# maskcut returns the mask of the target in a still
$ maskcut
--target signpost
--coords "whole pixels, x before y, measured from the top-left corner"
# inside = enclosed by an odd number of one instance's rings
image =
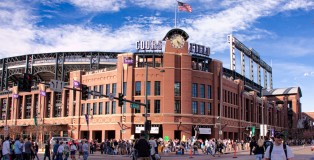
[[[62,92],[63,88],[64,88],[65,82],[64,81],[54,80],[52,79],[49,84],[50,84],[50,89],[56,92]]]
[[[114,96],[111,92],[108,96],[109,100],[112,101],[114,100]]]
[[[131,104],[130,107],[132,108],[139,109],[139,105],[137,104]]]
[[[7,137],[8,136],[8,132],[9,132],[8,126],[4,126],[4,136]]]

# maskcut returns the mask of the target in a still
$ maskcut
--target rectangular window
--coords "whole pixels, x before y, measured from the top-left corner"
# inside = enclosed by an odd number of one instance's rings
[[[140,81],[136,81],[135,84],[135,95],[137,96],[141,95],[141,82]]]
[[[197,101],[193,101],[192,104],[192,114],[197,114],[198,112],[198,107],[197,109],[198,105],[197,107]]]
[[[141,113],[141,109],[140,111],[141,106],[137,107],[139,108],[134,108],[134,112],[137,113]],[[135,100],[135,102],[139,102],[140,104],[140,100]]]
[[[97,113],[97,103],[93,103],[93,115],[96,115]]]
[[[100,95],[103,95],[104,94],[104,90],[103,85],[99,85],[99,91]],[[102,96],[99,97],[102,98]]]
[[[99,115],[102,115],[103,113],[103,102],[99,102],[98,111],[99,111]]]
[[[192,86],[192,97],[197,97],[198,96],[197,92],[198,94],[197,83],[193,83]]]
[[[33,112],[34,117],[37,116],[39,116],[38,112],[39,113],[40,113],[38,101],[38,94],[34,94],[34,98],[35,102],[34,100],[34,105],[35,109],[34,107]],[[68,102],[69,100],[68,95],[69,91],[67,89],[66,91],[66,97],[67,95],[66,99],[67,98],[66,108],[68,111]],[[9,116],[10,114],[10,110],[9,109],[8,115],[8,119],[11,117]]]
[[[91,99],[91,94],[88,94],[88,95],[87,99]],[[89,86],[88,89],[89,93],[91,90],[91,86]]]
[[[160,113],[160,100],[155,100],[154,103],[154,113]]]
[[[90,115],[90,103],[87,103],[86,114],[89,115]]]
[[[24,113],[25,113],[25,117],[26,119],[30,119],[31,117],[31,111],[32,105],[31,107],[32,102],[31,104],[32,100],[32,96],[31,95],[27,95],[25,96],[26,98],[26,107]]]
[[[112,101],[112,114],[116,114],[116,101]]]
[[[112,86],[112,94],[114,95],[118,95],[116,93],[117,87],[116,83],[113,83]]]
[[[155,81],[155,89],[154,87],[155,91],[154,93],[155,95],[156,96],[160,95],[160,90],[161,86],[160,85],[160,81]]]
[[[205,115],[205,102],[200,102],[200,113],[201,115]]]
[[[207,98],[210,99],[211,99],[211,85],[208,85],[207,92]]]
[[[207,115],[211,115],[211,103],[208,103],[207,106]]]
[[[175,82],[174,88],[174,92],[175,96],[181,96],[181,83],[179,82]]]
[[[85,104],[82,104],[81,107],[81,115],[84,115],[85,113]]]
[[[181,101],[179,100],[175,100],[175,108],[174,113],[179,113],[180,115],[181,111]]]
[[[93,88],[94,89],[92,90],[97,92],[97,86],[94,86]],[[95,95],[93,95],[93,99],[97,99],[97,96]]]
[[[125,114],[126,112],[126,104],[124,102],[124,105],[122,107],[122,113]]]
[[[110,84],[106,84],[106,95],[109,95],[110,93]]]
[[[52,107],[51,102],[51,92],[47,92],[46,95],[46,102],[47,104],[45,117],[48,118],[52,117],[51,116],[50,114],[51,112],[51,108],[52,110],[51,105]],[[22,98],[24,97],[20,97]],[[21,100],[23,99],[19,99]]]
[[[205,84],[200,84],[200,98],[205,98]]]
[[[55,94],[55,102],[53,106],[54,106],[53,112],[53,116],[56,117],[61,117],[62,115],[61,116],[62,110],[62,104],[63,106],[62,101],[62,94],[57,92],[53,93]]]
[[[106,109],[105,107],[105,114],[110,114],[110,110],[109,106],[110,108],[110,103],[109,102],[105,102],[106,107],[105,105]]]
[[[127,82],[123,82],[123,93],[126,97],[127,89]],[[126,113],[126,103],[124,103],[122,107],[122,112],[123,114]]]
[[[2,100],[1,103],[2,104],[1,107],[1,119],[4,120],[6,119],[6,113],[7,103],[7,99],[0,99]]]
[[[147,113],[150,113],[150,109],[151,105],[150,104],[150,100],[147,100]]]
[[[151,87],[151,82],[149,80],[147,83],[146,90],[147,88],[146,92],[148,92],[145,94],[150,95],[151,91],[150,93],[151,88],[150,85]]]
[[[123,82],[123,94],[126,95],[127,91],[127,82]]]

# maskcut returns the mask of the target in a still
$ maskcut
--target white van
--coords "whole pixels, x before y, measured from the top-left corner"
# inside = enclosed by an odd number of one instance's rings
[[[67,137],[52,137],[50,141],[50,143],[52,147],[51,149],[53,149],[53,147],[56,142],[56,141],[61,142],[62,140],[63,143],[70,142],[74,139],[73,138]]]

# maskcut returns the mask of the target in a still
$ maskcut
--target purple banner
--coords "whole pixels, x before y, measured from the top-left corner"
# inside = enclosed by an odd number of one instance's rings
[[[15,99],[16,99],[20,96],[18,94],[14,94],[11,96]]]
[[[41,90],[40,91],[40,95],[45,97],[46,96],[46,92]]]
[[[89,119],[88,114],[85,114],[85,117],[87,125],[89,125]]]
[[[73,80],[74,88],[80,88],[80,82],[76,80]]]
[[[275,132],[273,127],[271,130],[271,137],[274,137],[274,132]]]
[[[129,64],[127,65],[133,64],[133,59],[130,57],[124,57],[124,61],[122,62],[125,64]]]

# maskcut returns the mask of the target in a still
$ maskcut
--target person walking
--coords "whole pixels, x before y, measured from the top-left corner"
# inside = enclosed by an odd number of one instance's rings
[[[62,141],[61,141],[57,150],[57,160],[63,160],[62,157],[63,159],[64,146]]]
[[[137,151],[137,156],[138,158],[136,159],[141,160],[150,160],[150,146],[149,142],[145,139],[145,135],[146,134],[142,133],[139,140],[137,142],[134,147]]]
[[[294,155],[291,149],[288,145],[283,142],[284,135],[282,133],[278,132],[277,132],[274,137],[274,143],[268,147],[267,148],[265,154],[265,160],[293,160],[291,159],[295,156]]]
[[[46,160],[46,158],[47,156],[49,160],[51,160],[50,157],[50,142],[48,139],[45,146],[44,159],[45,160]]]
[[[73,140],[70,147],[70,151],[71,159],[74,160],[75,160],[75,154],[77,149],[75,144],[74,141],[75,140]]]
[[[27,140],[24,144],[25,150],[25,160],[31,160],[31,154],[33,150],[32,144],[30,138],[27,138]]]
[[[6,136],[6,140],[3,142],[2,146],[2,150],[3,160],[9,160],[10,148],[10,144],[9,139],[11,138],[7,137]]]
[[[83,154],[83,159],[86,160],[88,159],[89,154],[88,150],[89,152],[89,148],[88,143],[90,143],[86,140],[82,146]]]
[[[250,155],[252,155],[253,151],[252,153],[253,147],[257,145],[254,137],[253,137],[250,142],[250,146],[249,144],[250,150]]]
[[[58,155],[58,151],[57,153],[59,146],[59,141],[57,140],[55,144],[53,146],[53,154],[52,158],[53,160],[57,159]]]
[[[78,158],[80,159],[81,155],[83,158],[83,150],[82,145],[83,147],[83,141],[79,142],[78,146],[79,154]]]
[[[70,150],[68,142],[65,142],[64,146],[64,150],[63,153],[65,157],[64,160],[67,160],[69,156],[70,152]]]
[[[19,137],[17,137],[14,143],[14,151],[16,159],[17,160],[22,160],[23,159],[22,154],[22,145],[19,139]]]
[[[264,139],[263,141],[260,137],[257,143],[254,147],[254,148],[253,152],[256,158],[256,160],[262,160],[264,156],[265,149],[264,148]]]
[[[33,145],[34,153],[34,158],[38,158],[36,159],[39,160],[38,155],[39,147],[37,143],[35,141],[34,143],[34,147]]]

